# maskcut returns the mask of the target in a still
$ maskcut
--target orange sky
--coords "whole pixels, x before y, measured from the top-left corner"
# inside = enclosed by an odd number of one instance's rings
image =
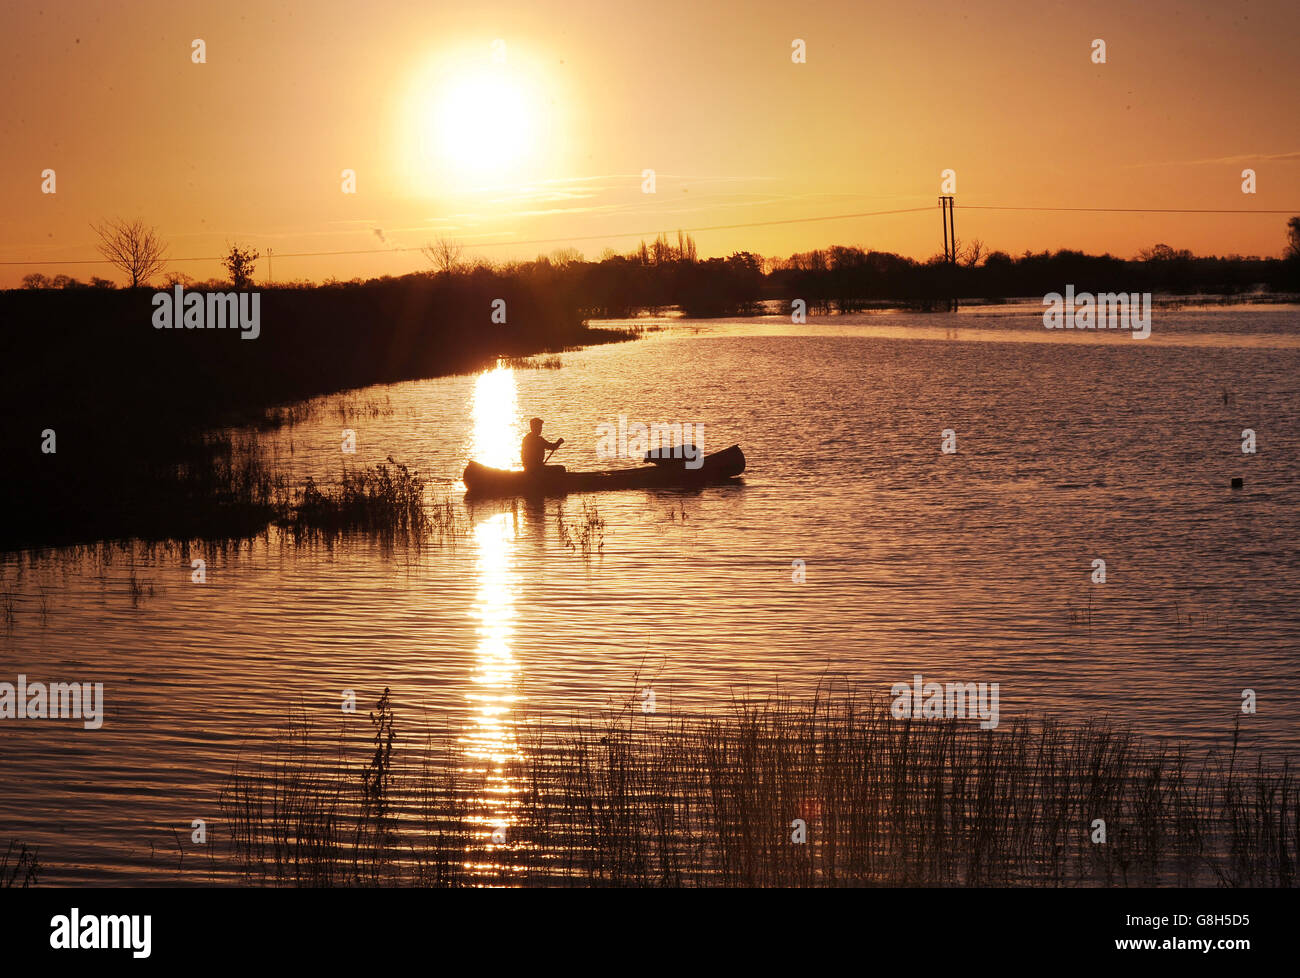
[[[168,2],[71,2],[7,9],[0,44],[3,68],[0,260],[38,259],[42,265],[0,265],[0,286],[14,286],[28,271],[111,276],[105,265],[50,265],[50,261],[97,257],[90,221],[137,216],[158,227],[174,258],[213,256],[233,241],[275,251],[275,280],[400,274],[429,266],[414,249],[443,233],[492,258],[530,258],[558,247],[631,250],[637,238],[619,235],[935,205],[942,169],[957,171],[958,233],[1011,252],[1069,247],[1127,255],[1158,241],[1204,253],[1280,254],[1286,216],[1050,213],[962,210],[973,205],[1284,209],[1300,207],[1300,4],[1203,2],[997,3],[735,2],[476,2],[455,10],[423,2],[219,4]],[[932,212],[696,232],[702,256],[744,249],[780,256],[836,242],[927,257],[943,247],[938,209]],[[168,267],[203,279],[218,273],[215,261],[185,261]],[[377,254],[293,258],[291,253],[366,250]],[[1258,194],[1241,193],[1241,170],[1258,173]],[[793,39],[807,41],[807,64],[791,63]],[[1094,37],[1107,43],[1106,65],[1089,60]],[[41,172],[55,169],[57,194],[41,193]],[[340,192],[345,167],[357,174],[357,194]],[[657,194],[640,192],[646,168],[657,171]],[[206,64],[190,61],[195,37],[206,41]],[[504,64],[492,57],[495,40],[504,41]]]

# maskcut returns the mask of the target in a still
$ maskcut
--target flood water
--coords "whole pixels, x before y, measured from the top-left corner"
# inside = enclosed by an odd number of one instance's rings
[[[718,711],[737,693],[804,692],[832,676],[880,693],[911,680],[1000,683],[1000,715],[1109,716],[1147,735],[1204,747],[1229,738],[1244,688],[1256,691],[1259,712],[1243,719],[1243,741],[1277,758],[1300,747],[1300,429],[1300,309],[1294,306],[1156,307],[1152,337],[1045,331],[1037,303],[935,315],[885,313],[791,322],[770,316],[741,322],[636,320],[664,327],[635,341],[563,353],[561,369],[498,369],[323,398],[300,423],[255,436],[290,479],[336,480],[341,466],[398,460],[437,480],[430,495],[452,499],[464,529],[458,539],[392,546],[365,536],[299,546],[273,532],[234,551],[206,552],[206,583],[192,583],[189,558],[170,548],[11,556],[0,565],[9,614],[0,613],[0,680],[103,682],[106,708],[101,730],[57,720],[0,720],[0,838],[40,845],[46,883],[177,882],[176,832],[187,840],[196,817],[221,834],[218,796],[238,753],[256,753],[293,707],[336,725],[343,690],[355,690],[363,712],[391,686],[399,732],[415,737],[429,715],[460,723],[465,754],[489,769],[519,750],[514,724],[600,709],[650,685],[661,715]],[[610,467],[597,457],[597,426],[620,421],[700,424],[706,451],[741,444],[749,464],[742,484],[694,492],[628,491],[551,502],[462,505],[457,478],[468,458],[508,465],[533,414],[566,443],[552,461],[577,469]],[[586,502],[605,520],[603,547],[566,547],[557,525],[557,506],[575,530]],[[341,452],[343,428],[356,432],[356,455]],[[945,428],[956,434],[956,453],[940,452]],[[1255,431],[1257,452],[1243,454],[1243,429]],[[1105,561],[1106,583],[1092,583],[1097,559]]]

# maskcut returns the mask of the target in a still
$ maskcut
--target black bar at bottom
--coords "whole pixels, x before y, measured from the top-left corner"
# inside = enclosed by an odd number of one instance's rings
[[[814,968],[830,954],[846,955],[873,968],[885,963],[941,967],[982,962],[1064,963],[1166,961],[1181,967],[1195,957],[1226,968],[1288,952],[1297,904],[1292,890],[936,890],[916,889],[696,891],[672,894],[661,891],[379,890],[259,890],[234,888],[165,890],[54,889],[0,892],[0,939],[6,965],[28,960],[79,967],[111,963],[126,968],[290,963],[397,962],[430,957],[430,965],[446,966],[467,953],[484,964],[527,957],[547,960],[549,968],[611,966],[658,958],[665,967],[688,944],[731,968],[742,959],[795,955]],[[73,907],[79,924],[76,941],[118,943],[127,947],[57,949],[51,944],[70,939]]]

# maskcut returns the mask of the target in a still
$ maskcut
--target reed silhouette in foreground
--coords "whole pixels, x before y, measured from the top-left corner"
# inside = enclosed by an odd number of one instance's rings
[[[367,765],[360,742],[318,737],[302,720],[289,726],[275,755],[238,766],[222,801],[241,868],[253,881],[298,885],[472,885],[493,882],[521,885],[749,886],[864,885],[1154,885],[1293,886],[1300,835],[1296,780],[1286,763],[1274,767],[1240,749],[1236,728],[1229,749],[1192,756],[1182,748],[1152,743],[1106,722],[1015,721],[989,732],[961,720],[894,720],[885,701],[862,697],[850,687],[801,699],[739,700],[716,718],[646,714],[634,699],[619,710],[567,724],[532,722],[514,730],[518,750],[501,768],[465,757],[453,730],[427,734],[423,749],[408,748],[387,697],[373,720],[375,745],[398,743],[398,751],[374,750]],[[1097,820],[1105,820],[1106,842],[1097,842]]]
[[[41,868],[38,856],[38,850],[30,848],[25,844],[9,840],[0,859],[0,888],[18,888],[25,889],[37,885]]]

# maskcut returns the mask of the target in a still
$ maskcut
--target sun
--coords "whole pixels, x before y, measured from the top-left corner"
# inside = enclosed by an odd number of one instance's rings
[[[462,174],[501,175],[518,169],[527,164],[537,149],[538,106],[531,105],[529,95],[519,83],[501,74],[483,72],[457,80],[440,92],[433,107],[432,134],[435,151],[450,168]]]
[[[557,158],[558,121],[557,94],[548,72],[535,62],[516,55],[507,63],[494,63],[483,50],[469,54],[445,54],[429,62],[413,76],[407,99],[403,125],[407,140],[406,161],[412,190],[437,193],[533,182],[553,168]]]

